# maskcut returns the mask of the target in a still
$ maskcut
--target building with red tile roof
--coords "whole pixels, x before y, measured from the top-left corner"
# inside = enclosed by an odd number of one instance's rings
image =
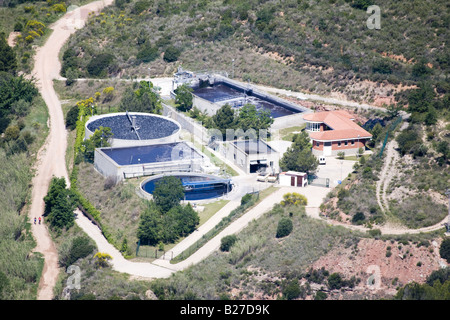
[[[312,141],[313,146],[312,151],[317,156],[335,156],[338,152],[343,151],[347,154],[356,154],[360,147],[365,148],[366,142],[372,138],[372,135],[354,122],[354,119],[351,114],[343,110],[336,110],[334,111],[329,111],[306,114],[303,117],[306,123],[306,129]]]

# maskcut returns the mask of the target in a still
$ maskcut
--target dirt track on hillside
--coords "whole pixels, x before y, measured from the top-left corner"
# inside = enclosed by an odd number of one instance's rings
[[[43,198],[47,192],[50,181],[53,176],[66,178],[69,186],[69,182],[65,162],[65,155],[67,139],[63,115],[60,102],[53,87],[53,80],[59,76],[60,65],[58,55],[61,48],[71,34],[76,31],[76,27],[81,27],[91,11],[97,11],[106,5],[111,4],[113,0],[106,0],[91,3],[68,13],[50,27],[53,31],[44,46],[39,48],[35,56],[35,66],[31,76],[35,77],[40,92],[48,108],[50,129],[46,142],[39,152],[33,185],[30,211],[29,215],[31,220],[42,215],[44,210]],[[58,258],[57,251],[45,225],[33,224],[32,229],[37,245],[34,251],[42,253],[45,260],[43,273],[40,281],[37,300],[48,300],[53,298],[53,289],[59,273]]]

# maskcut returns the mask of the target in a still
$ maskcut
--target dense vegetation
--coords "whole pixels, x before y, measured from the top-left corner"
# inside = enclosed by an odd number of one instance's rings
[[[224,70],[238,78],[297,90],[302,89],[321,92],[343,91],[351,98],[370,98],[370,90],[355,85],[365,80],[396,86],[400,83],[407,86],[416,85],[424,81],[440,91],[440,97],[449,93],[444,78],[448,75],[450,58],[445,45],[449,30],[448,4],[444,1],[417,1],[413,3],[384,0],[376,3],[381,9],[381,29],[367,29],[366,22],[370,15],[366,13],[367,5],[373,1],[342,0],[322,1],[291,0],[287,1],[246,1],[228,0],[211,2],[196,0],[155,0],[151,1],[119,1],[101,15],[91,19],[87,28],[77,33],[70,41],[68,47],[72,54],[71,66],[81,76],[87,76],[87,65],[93,63],[99,55],[107,54],[115,57],[109,61],[109,75],[139,76],[147,73],[150,66],[152,75],[170,74],[174,69],[173,64],[182,61],[183,67],[198,70],[210,69]],[[396,93],[390,89],[390,94]]]
[[[71,5],[79,5],[86,0],[68,0],[64,1],[56,0],[43,1],[33,0],[7,0],[0,3],[0,33],[4,33],[6,37],[12,32],[16,32],[13,38],[14,46],[14,51],[16,55],[16,65],[19,70],[29,73],[33,66],[33,61],[32,57],[34,53],[35,47],[41,45],[50,31],[49,25],[55,21],[64,14]]]
[[[17,75],[16,54],[8,45],[4,38],[5,34],[1,34],[0,45],[1,58],[0,67],[0,150],[0,187],[2,191],[0,195],[0,300],[35,299],[38,284],[43,264],[43,260],[39,254],[30,254],[35,245],[30,229],[30,224],[28,218],[28,202],[30,195],[30,185],[32,177],[32,167],[36,153],[47,132],[46,127],[47,114],[43,103],[33,82]]]
[[[45,204],[44,213],[50,226],[59,232],[63,229],[69,229],[74,225],[75,221],[73,210],[75,210],[76,204],[75,194],[68,188],[67,190],[65,178],[57,178],[55,177],[51,180],[48,192],[44,199]]]
[[[433,272],[426,278],[426,283],[422,284],[415,282],[410,283],[405,286],[399,290],[395,297],[396,300],[450,300],[450,268],[444,268]]]
[[[273,208],[257,220],[252,221],[246,228],[237,235],[222,238],[221,251],[215,252],[207,259],[168,279],[157,279],[151,283],[151,288],[159,299],[234,299],[269,298],[288,299],[303,298],[308,294],[315,294],[309,283],[321,283],[326,289],[329,285],[340,289],[349,286],[353,286],[358,279],[346,279],[341,275],[333,275],[330,279],[328,273],[310,269],[311,262],[333,249],[334,245],[346,243],[350,246],[358,242],[359,235],[350,233],[344,229],[330,227],[320,221],[307,217],[304,212],[304,205],[288,205],[282,206],[276,203]],[[291,232],[282,238],[277,238],[278,223],[287,219],[292,222]],[[302,279],[306,279],[309,284],[302,284]]]
[[[172,243],[181,237],[186,236],[193,232],[199,223],[199,217],[190,204],[185,205],[181,205],[180,202],[184,197],[184,189],[179,178],[168,176],[155,183],[155,188],[153,192],[154,200],[150,201],[147,209],[141,215],[137,235],[142,244],[155,245],[159,243]]]

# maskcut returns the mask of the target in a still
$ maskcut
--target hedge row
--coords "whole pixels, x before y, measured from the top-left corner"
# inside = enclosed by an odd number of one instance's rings
[[[78,169],[78,164],[80,163],[83,156],[83,148],[82,144],[85,134],[85,125],[91,113],[91,108],[94,103],[94,99],[92,97],[85,100],[79,101],[77,105],[79,109],[78,118],[76,125],[76,137],[74,145],[74,162],[71,174],[70,175],[70,187],[73,192],[76,195],[79,209],[95,223],[100,229],[107,240],[117,248],[117,246],[112,239],[110,232],[107,229],[101,222],[101,213],[79,192],[77,187]]]

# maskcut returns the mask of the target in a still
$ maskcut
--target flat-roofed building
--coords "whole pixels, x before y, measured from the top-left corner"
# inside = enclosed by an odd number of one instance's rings
[[[265,172],[272,174],[279,172],[279,153],[263,140],[259,139],[251,140],[236,140],[227,142],[221,150],[223,155],[239,167],[246,173]]]

